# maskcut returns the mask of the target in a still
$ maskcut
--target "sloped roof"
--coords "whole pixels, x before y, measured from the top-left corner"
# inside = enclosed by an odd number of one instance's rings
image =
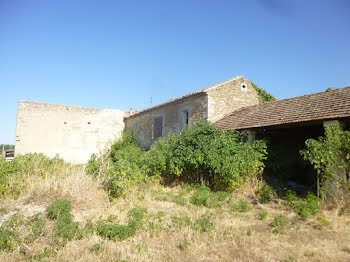
[[[132,117],[140,114],[146,112],[171,104],[177,102],[179,102],[188,98],[195,97],[195,96],[204,94],[208,91],[215,88],[225,84],[231,81],[233,81],[243,77],[244,79],[244,76],[236,76],[236,77],[229,79],[211,86],[205,88],[198,91],[193,92],[183,96],[177,97],[174,98],[166,102],[162,103],[156,105],[136,112],[128,116],[128,117]]]
[[[301,96],[277,101],[242,108],[231,113],[215,123],[214,124],[223,129],[243,129],[281,125],[319,120],[323,120],[350,117],[350,86],[330,91]]]

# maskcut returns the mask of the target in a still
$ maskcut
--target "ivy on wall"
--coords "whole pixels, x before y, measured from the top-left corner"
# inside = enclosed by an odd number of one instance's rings
[[[277,99],[271,94],[267,92],[263,89],[258,87],[257,85],[252,82],[251,83],[252,85],[257,92],[258,93],[259,101],[260,103],[264,103],[269,102],[276,101],[279,99]]]

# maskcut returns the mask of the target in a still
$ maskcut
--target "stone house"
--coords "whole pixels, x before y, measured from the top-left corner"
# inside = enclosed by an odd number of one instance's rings
[[[242,76],[239,76],[234,78],[181,97],[175,98],[169,101],[126,116],[124,120],[126,130],[130,130],[137,131],[141,148],[148,148],[160,137],[166,136],[171,132],[179,134],[186,125],[190,126],[200,120],[203,119],[214,123],[229,113],[243,107],[259,104],[259,99],[256,91],[249,80]]]
[[[191,125],[202,119],[214,122],[231,112],[240,108],[259,104],[258,94],[249,80],[242,76],[234,78],[201,90],[137,112],[128,112],[112,109],[101,109],[27,101],[20,101],[18,106],[17,119],[15,155],[34,152],[43,153],[51,157],[58,155],[67,161],[74,163],[85,163],[93,153],[97,154],[103,152],[111,142],[121,137],[122,130],[137,130],[141,147],[147,149],[160,137],[167,136],[170,132],[179,133],[187,125]]]

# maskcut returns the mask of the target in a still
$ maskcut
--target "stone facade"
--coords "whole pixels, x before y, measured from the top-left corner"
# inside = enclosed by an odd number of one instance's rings
[[[137,131],[140,144],[142,148],[149,148],[160,136],[164,137],[171,133],[179,134],[186,125],[190,126],[202,119],[214,122],[231,112],[242,107],[259,103],[258,96],[255,90],[246,78],[240,76],[196,92],[189,94],[141,111],[128,113],[120,110],[87,108],[82,107],[25,101],[20,101],[18,107],[16,137],[16,155],[34,152],[43,153],[51,157],[58,155],[67,161],[74,163],[85,163],[93,153],[100,153],[105,150],[109,143],[121,137],[121,133],[124,129]]]
[[[167,136],[170,132],[179,133],[186,124],[186,121],[183,116],[184,112],[188,112],[188,126],[193,124],[201,119],[207,119],[207,98],[206,94],[197,94],[199,95],[192,96],[188,98],[171,103],[143,112],[137,113],[126,118],[125,119],[125,126],[127,130],[137,131],[141,148],[149,148],[152,143],[157,139],[152,136],[153,126],[153,119],[157,117],[162,117],[162,136]]]
[[[206,92],[208,95],[208,121],[213,122],[213,123],[222,118],[226,115],[240,108],[254,105],[259,104],[259,100],[258,95],[256,91],[249,80],[242,76],[240,76],[235,78],[213,87],[214,88],[209,88]]]
[[[145,110],[132,114],[125,118],[125,126],[127,130],[131,129],[138,132],[138,136],[141,147],[148,148],[158,139],[152,133],[154,129],[154,119],[158,117],[162,117],[162,136],[165,137],[171,132],[179,134],[184,126],[184,112],[188,112],[188,124],[189,126],[202,119],[212,122],[219,120],[227,114],[242,107],[254,105],[259,103],[258,95],[248,79],[242,76],[237,77],[207,88],[191,94],[184,96]]]
[[[18,106],[15,151],[16,155],[34,152],[43,153],[50,157],[58,155],[67,161],[74,163],[85,163],[90,157],[92,153],[98,153],[104,150],[109,142],[120,137],[124,128],[124,124],[123,120],[127,113],[120,110],[87,108],[82,107],[25,101],[20,101]]]

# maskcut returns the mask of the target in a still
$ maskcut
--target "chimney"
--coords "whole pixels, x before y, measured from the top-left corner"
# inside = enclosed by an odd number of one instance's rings
[[[129,113],[132,114],[134,113],[134,109],[135,108],[131,107]]]

